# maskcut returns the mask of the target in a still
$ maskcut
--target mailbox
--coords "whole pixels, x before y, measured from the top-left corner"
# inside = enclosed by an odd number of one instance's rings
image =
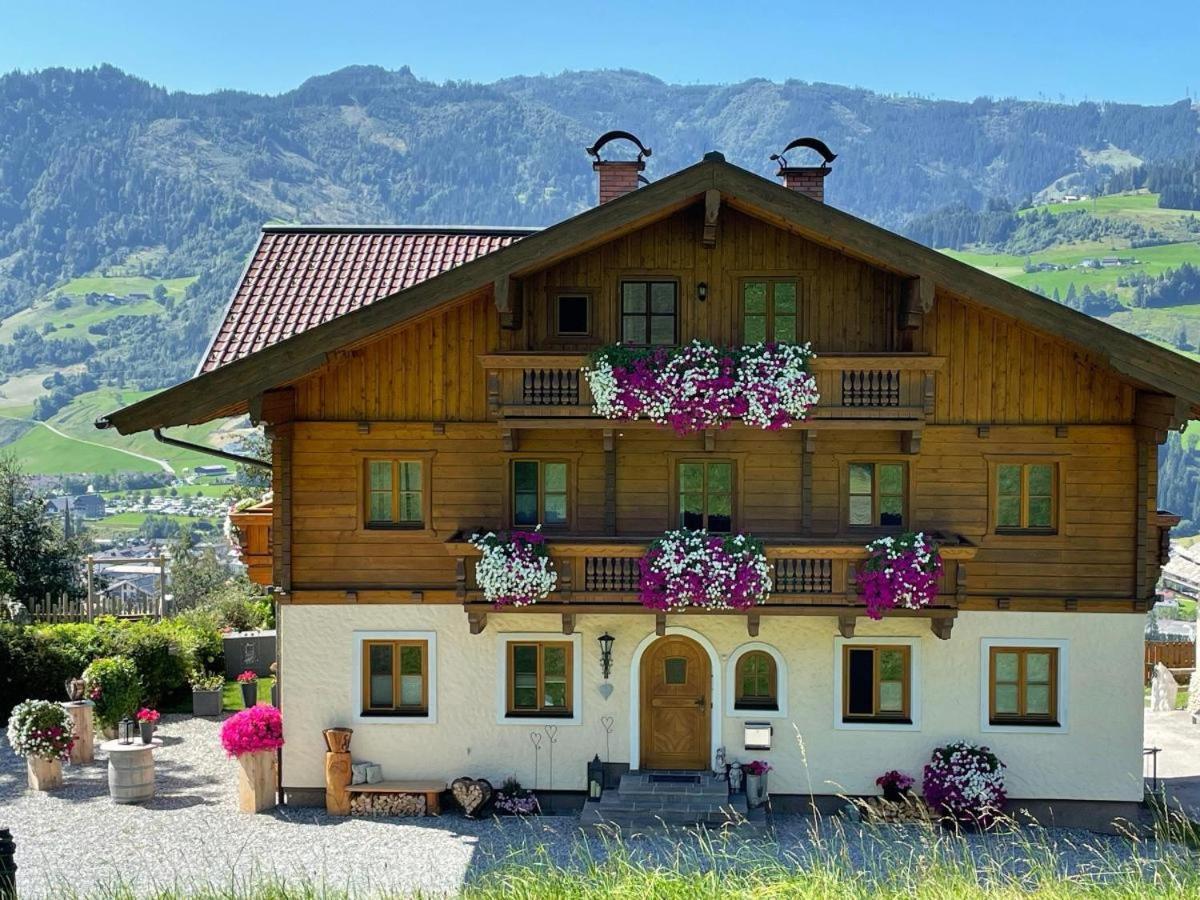
[[[744,750],[770,750],[772,743],[773,726],[767,722],[744,722]]]

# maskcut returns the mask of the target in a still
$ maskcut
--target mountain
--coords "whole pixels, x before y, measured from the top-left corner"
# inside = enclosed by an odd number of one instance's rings
[[[826,198],[843,209],[931,242],[972,246],[983,234],[1028,240],[1023,254],[1057,228],[1038,221],[1020,224],[1018,207],[1072,193],[1092,193],[1123,178],[1125,187],[1195,186],[1175,161],[1200,158],[1200,111],[1186,101],[1158,107],[1103,103],[1058,104],[982,98],[969,103],[902,97],[816,82],[752,80],[732,85],[673,85],[634,71],[595,71],[506,79],[489,84],[423,81],[406,68],[352,67],[311,79],[278,97],[228,91],[205,95],[170,92],[108,66],[82,71],[55,69],[0,76],[0,415],[25,420],[72,421],[72,399],[105,390],[150,390],[190,375],[263,222],[539,225],[569,217],[594,203],[594,176],[583,148],[611,127],[632,130],[654,149],[646,174],[652,179],[679,169],[715,148],[739,165],[773,176],[769,155],[799,135],[819,135],[838,153]],[[1123,225],[1074,222],[1074,236],[1130,245],[1144,238]]]

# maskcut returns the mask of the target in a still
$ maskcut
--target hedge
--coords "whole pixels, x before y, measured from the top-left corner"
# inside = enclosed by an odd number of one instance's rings
[[[65,680],[78,677],[96,659],[123,655],[133,661],[142,687],[141,703],[157,705],[188,689],[187,674],[194,667],[216,672],[223,671],[222,637],[214,622],[206,616],[168,618],[157,622],[146,620],[127,621],[102,616],[93,624],[83,623],[23,626],[0,622],[0,722],[6,719],[12,707],[26,699],[65,700]]]

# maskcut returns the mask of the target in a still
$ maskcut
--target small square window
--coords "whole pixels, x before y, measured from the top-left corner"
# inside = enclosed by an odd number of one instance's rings
[[[556,325],[556,333],[561,336],[586,336],[590,334],[590,297],[585,294],[566,294],[557,296]]]
[[[687,681],[687,659],[680,657],[668,658],[664,660],[664,678],[665,684],[672,685],[685,684]]]

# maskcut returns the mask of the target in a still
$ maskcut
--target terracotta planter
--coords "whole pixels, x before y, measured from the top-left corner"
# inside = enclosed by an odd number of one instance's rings
[[[37,791],[47,791],[56,789],[62,786],[63,782],[62,763],[58,758],[48,759],[32,756],[26,758],[29,789]]]
[[[238,771],[237,782],[239,811],[257,813],[276,807],[276,753],[272,749],[243,754],[237,758]]]
[[[349,752],[353,729],[341,727],[324,729],[323,733],[329,752]]]

